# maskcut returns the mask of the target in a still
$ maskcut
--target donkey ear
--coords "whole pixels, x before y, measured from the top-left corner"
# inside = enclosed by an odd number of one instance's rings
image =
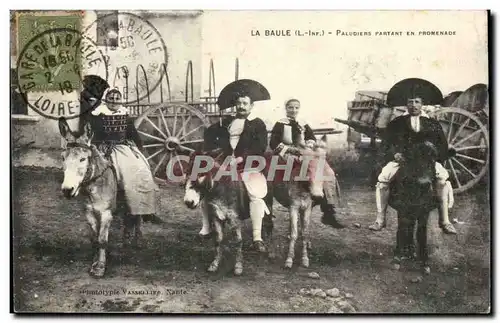
[[[69,126],[65,118],[63,117],[60,118],[58,123],[59,129],[61,136],[67,140],[70,135],[71,135],[71,131]]]
[[[325,143],[327,143],[327,136],[325,133],[321,138],[320,140],[324,142]]]

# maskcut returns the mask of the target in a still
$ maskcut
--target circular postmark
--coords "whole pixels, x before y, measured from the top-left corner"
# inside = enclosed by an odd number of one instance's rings
[[[108,70],[104,55],[93,41],[77,30],[69,28],[56,28],[47,30],[38,34],[29,41],[22,50],[17,60],[17,80],[21,94],[28,106],[41,115],[48,118],[55,119],[62,117],[69,119],[80,117],[80,103],[77,95],[71,93],[80,91],[82,87],[82,76],[91,74],[101,76],[104,80],[108,80]],[[29,101],[27,92],[36,93]]]
[[[168,58],[167,49],[164,41],[156,27],[150,22],[135,14],[126,12],[120,12],[100,16],[84,30],[84,34],[89,38],[94,40],[97,44],[105,46],[106,60],[110,70],[109,84],[111,89],[118,89],[122,94],[122,104],[128,104],[138,103],[150,95],[161,83]]]

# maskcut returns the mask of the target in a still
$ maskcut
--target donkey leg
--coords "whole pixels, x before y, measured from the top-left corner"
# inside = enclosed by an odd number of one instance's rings
[[[98,221],[94,214],[93,209],[89,207],[90,208],[86,208],[85,213],[89,230],[90,236],[90,241],[92,245],[93,248],[97,246],[98,223]]]
[[[141,225],[142,221],[142,217],[137,215],[134,215],[133,219],[134,221],[134,236],[133,245],[138,248],[142,237]]]
[[[302,249],[302,266],[307,268],[309,265],[308,249],[309,245],[309,228],[311,213],[311,208],[307,208],[302,212],[301,217],[301,227]]]
[[[98,240],[99,247],[98,260],[93,263],[91,269],[90,273],[96,277],[101,277],[104,275],[106,267],[106,251],[108,243],[108,239],[109,229],[111,224],[112,218],[112,214],[110,210],[106,210],[101,212],[100,213],[100,226]]]
[[[234,230],[236,238],[236,261],[234,269],[234,274],[238,276],[242,274],[243,270],[243,262],[242,243],[241,222],[238,220],[234,228]]]
[[[85,215],[87,219],[87,223],[89,232],[89,239],[91,243],[92,252],[94,253],[95,251],[98,247],[98,236],[99,224],[98,220],[95,215],[93,208],[87,207],[85,211]],[[93,255],[93,261],[95,261],[99,258],[97,253]]]
[[[429,257],[429,251],[427,242],[427,229],[428,219],[429,215],[427,214],[421,216],[418,221],[417,234],[418,245],[419,259],[422,265],[422,269],[425,274],[430,274]]]
[[[290,207],[290,238],[289,245],[288,256],[285,263],[285,267],[287,268],[291,268],[293,264],[293,262],[295,251],[295,247],[296,241],[298,237],[298,222],[299,212],[298,208],[294,207]]]
[[[415,245],[415,230],[417,218],[412,216],[413,217],[409,219],[408,228],[406,234],[406,245],[404,255],[405,258],[415,258],[415,254],[416,250]]]
[[[220,263],[222,256],[222,249],[221,245],[223,238],[223,230],[221,222],[215,218],[214,223],[214,227],[215,233],[214,237],[215,247],[215,257],[208,269],[209,272],[216,272]]]
[[[273,238],[273,230],[274,226],[272,214],[270,215],[265,215],[265,216],[263,220],[263,231],[265,234],[265,240],[268,241],[268,257],[272,259],[276,258],[276,253]]]
[[[394,266],[394,269],[398,270],[400,269],[401,257],[402,256],[405,245],[405,233],[407,229],[407,227],[406,229],[408,223],[407,219],[407,215],[402,213],[403,212],[398,211],[398,222],[396,238],[396,247],[394,251],[393,261],[392,262]]]
[[[127,213],[123,215],[123,225],[122,242],[124,246],[128,245],[130,241],[131,231],[133,230],[134,226],[134,220],[133,216]]]

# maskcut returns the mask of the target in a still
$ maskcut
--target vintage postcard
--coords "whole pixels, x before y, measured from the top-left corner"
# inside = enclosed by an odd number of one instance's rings
[[[389,314],[491,314],[491,237],[489,79],[488,35],[489,11],[310,11],[122,10],[29,11],[11,11],[10,70],[12,165],[12,313],[29,313],[303,313],[337,315],[364,313]]]

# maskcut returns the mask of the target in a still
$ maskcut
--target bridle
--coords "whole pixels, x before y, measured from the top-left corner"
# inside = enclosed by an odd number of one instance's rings
[[[91,161],[87,166],[86,172],[84,177],[81,183],[80,182],[80,186],[87,186],[91,184],[104,175],[104,174],[108,169],[112,169],[115,176],[115,172],[113,166],[111,162],[108,162],[106,166],[99,174],[95,175],[94,172],[94,167],[92,167]],[[95,156],[94,155],[94,151],[91,146],[81,143],[75,142],[71,142],[66,144],[66,150],[72,148],[81,148],[92,151],[91,152],[91,157]]]

